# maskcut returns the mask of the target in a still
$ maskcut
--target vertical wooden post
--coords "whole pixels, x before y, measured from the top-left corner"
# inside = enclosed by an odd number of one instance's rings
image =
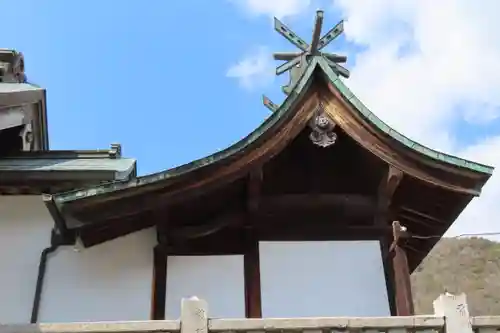
[[[245,227],[245,239],[244,268],[246,315],[247,318],[262,318],[261,301],[260,268],[258,235],[255,230],[255,216],[259,208],[263,177],[263,172],[262,168],[258,168],[250,172],[247,185],[247,219]]]
[[[465,294],[453,295],[447,293],[438,297],[433,303],[435,315],[445,317],[445,328],[444,333],[473,333],[473,331],[471,323]]]
[[[152,292],[151,309],[150,320],[165,320],[166,301],[167,265],[167,257],[166,253],[160,244],[154,247],[153,254],[153,275]]]
[[[158,213],[153,218],[157,221],[156,226],[156,236],[158,244],[153,251],[153,278],[152,293],[151,306],[150,319],[155,320],[164,320],[166,315],[166,300],[167,278],[167,253],[166,249],[168,244],[167,235],[168,220],[165,218],[168,216],[168,212],[162,212],[162,214]]]
[[[382,178],[378,187],[377,196],[377,212],[376,210],[374,225],[383,229],[387,227],[387,233],[384,233],[380,240],[381,251],[383,259],[384,271],[388,298],[391,315],[394,316],[398,315],[395,297],[395,284],[393,270],[394,272],[393,262],[390,250],[391,236],[389,230],[389,224],[393,199],[398,188],[404,176],[403,172],[391,165],[388,165],[387,171]]]
[[[398,221],[393,221],[393,234],[394,240],[391,247],[394,252],[393,259],[394,278],[395,282],[396,306],[398,316],[410,316],[414,315],[414,307],[411,286],[410,273],[406,251],[401,247],[400,243],[402,236],[403,229]]]
[[[247,237],[246,252],[244,255],[244,272],[245,290],[246,312],[246,318],[262,318],[261,299],[260,270],[259,249],[258,240],[251,230],[247,230]]]
[[[198,299],[197,297],[192,297],[188,299],[182,299],[181,306],[181,328],[180,333],[208,333],[208,306],[206,301]]]

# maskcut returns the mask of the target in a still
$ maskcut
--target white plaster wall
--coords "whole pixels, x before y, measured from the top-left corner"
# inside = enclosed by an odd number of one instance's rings
[[[215,318],[245,318],[244,268],[243,255],[227,255],[225,256],[169,256],[167,262],[167,284],[166,319],[176,319],[180,317],[180,309],[181,299],[187,297],[195,296],[208,302],[208,312],[210,317]]]
[[[0,323],[29,323],[38,271],[39,258],[43,249],[50,245],[50,234],[53,222],[40,196],[0,196]]]
[[[156,243],[155,232],[153,228],[138,232],[77,252],[74,247],[63,247],[57,250],[49,260],[42,299],[40,315],[40,322],[65,322],[148,320],[150,316],[153,261],[153,248]]]
[[[73,247],[62,247],[49,256],[43,289],[39,315],[39,321],[44,322],[127,320],[149,320],[152,281],[153,249],[156,242],[154,229],[147,229],[76,253]],[[0,323],[28,323],[30,319],[38,271],[39,260],[42,250],[50,245],[50,233],[53,226],[53,221],[40,196],[0,196]]]
[[[260,264],[263,317],[307,317],[330,316],[390,316],[390,312],[379,241],[323,241],[321,242],[260,242]]]

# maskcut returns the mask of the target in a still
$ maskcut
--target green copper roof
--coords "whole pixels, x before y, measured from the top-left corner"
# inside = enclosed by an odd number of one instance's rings
[[[379,129],[412,150],[416,151],[433,159],[457,166],[469,169],[475,171],[488,174],[492,174],[494,168],[486,165],[477,163],[448,154],[431,149],[410,139],[389,126],[368,109],[354,94],[333,71],[327,63],[320,57],[316,63],[322,68],[322,71],[328,80],[337,88],[344,100],[348,101],[353,106],[355,110],[367,119]]]
[[[379,129],[411,149],[430,158],[459,167],[469,169],[480,173],[491,174],[494,168],[486,165],[476,163],[430,149],[409,139],[387,125],[368,109],[345,85],[322,56],[312,57],[304,72],[295,85],[293,91],[279,107],[256,130],[240,141],[226,149],[206,157],[169,170],[137,178],[126,182],[115,181],[90,188],[71,191],[54,195],[55,201],[59,203],[67,202],[130,188],[143,186],[166,180],[185,174],[202,167],[210,165],[230,157],[246,148],[253,143],[268,130],[286,118],[295,105],[305,93],[313,80],[313,74],[318,68],[322,75],[337,88],[342,97],[352,105],[355,111],[359,113]]]

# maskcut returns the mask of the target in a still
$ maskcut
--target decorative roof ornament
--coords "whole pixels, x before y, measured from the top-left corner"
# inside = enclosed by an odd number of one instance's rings
[[[0,82],[17,83],[25,83],[27,80],[26,76],[24,72],[24,58],[22,53],[16,51],[11,49],[0,49]]]
[[[325,113],[322,105],[320,105],[316,111],[314,116],[309,120],[309,126],[311,130],[309,137],[312,143],[320,147],[325,148],[330,146],[334,144],[337,139],[337,135],[334,130],[336,126],[335,122]]]
[[[301,51],[295,52],[281,52],[273,54],[274,60],[287,61],[276,68],[276,75],[280,75],[290,70],[290,80],[288,85],[282,87],[283,92],[288,96],[292,91],[294,86],[313,57],[319,56],[323,57],[333,70],[338,75],[348,78],[350,74],[348,70],[339,64],[347,62],[347,57],[333,53],[322,52],[323,49],[340,35],[343,31],[343,21],[341,21],[320,38],[323,22],[324,11],[317,10],[311,44],[308,44],[284,24],[276,18],[274,20],[276,31]],[[263,100],[264,105],[273,112],[279,107],[264,95]]]

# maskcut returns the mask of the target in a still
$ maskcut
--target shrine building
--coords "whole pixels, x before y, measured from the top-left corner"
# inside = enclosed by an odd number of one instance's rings
[[[491,177],[494,168],[430,149],[397,132],[372,113],[347,86],[349,71],[341,65],[347,57],[324,51],[343,31],[343,21],[322,35],[323,12],[318,10],[309,44],[275,18],[275,30],[299,50],[274,54],[274,59],[285,62],[276,69],[278,75],[289,71],[290,81],[283,89],[286,97],[280,106],[263,97],[271,115],[255,130],[232,146],[201,159],[161,172],[137,177],[135,160],[122,157],[120,145],[97,151],[51,151],[48,146],[45,90],[25,81],[22,54],[4,51],[0,56],[5,68],[0,85],[0,242],[3,246],[0,262],[5,269],[0,278],[0,297],[0,322],[34,322],[171,319],[179,317],[179,299],[195,295],[208,301],[211,316],[227,318],[414,315],[409,276]],[[12,307],[12,298],[19,294],[20,301]]]

